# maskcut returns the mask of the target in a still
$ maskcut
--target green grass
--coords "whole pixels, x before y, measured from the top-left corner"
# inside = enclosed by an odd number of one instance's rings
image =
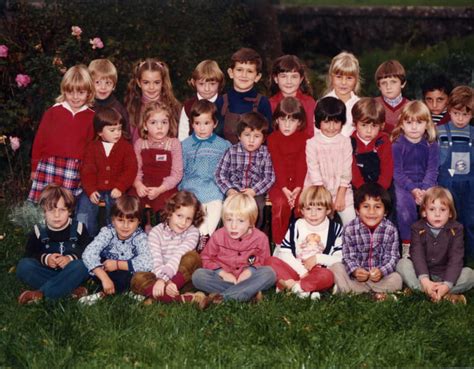
[[[443,0],[404,0],[400,1],[392,0],[280,0],[280,4],[285,5],[299,5],[322,6],[443,6],[454,7],[461,6],[472,7],[473,5],[472,0],[449,0],[451,1]]]
[[[25,238],[23,232],[6,223],[4,213],[0,208],[0,233],[6,233],[6,239],[0,242],[0,278],[2,289],[0,296],[0,367],[57,368],[287,368],[343,367],[348,368],[401,367],[465,367],[474,365],[474,304],[470,303],[466,306],[454,306],[448,303],[432,304],[419,294],[400,298],[398,302],[373,303],[366,296],[346,297],[325,296],[321,302],[314,302],[271,292],[266,294],[265,301],[257,305],[230,303],[211,307],[202,313],[189,305],[160,305],[144,306],[125,296],[111,297],[91,307],[80,306],[74,301],[68,299],[29,306],[18,306],[15,299],[23,287],[16,279],[14,273],[7,272],[20,258]],[[474,300],[474,292],[467,295],[469,300]]]

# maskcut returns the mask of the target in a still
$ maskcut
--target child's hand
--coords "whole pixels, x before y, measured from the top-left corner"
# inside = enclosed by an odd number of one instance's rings
[[[383,275],[380,269],[378,268],[372,268],[370,272],[370,277],[369,277],[371,281],[376,283],[382,279]]]
[[[227,197],[234,195],[238,193],[238,191],[234,189],[229,189],[226,194]]]
[[[289,204],[291,202],[293,198],[292,193],[287,187],[283,187],[282,190],[282,191],[286,197]]]
[[[49,258],[48,256],[47,264],[49,267],[54,269],[58,267],[58,257],[61,257],[62,255],[58,253],[52,253],[54,254],[50,254]]]
[[[315,255],[308,258],[302,262],[305,268],[309,271],[311,271],[314,266],[317,265],[317,256]]]
[[[113,281],[107,276],[102,279],[102,284],[103,290],[106,295],[110,295],[115,293],[115,287]]]
[[[119,189],[115,188],[113,189],[112,189],[111,193],[111,197],[114,199],[116,199],[122,196],[122,192]]]
[[[158,279],[155,283],[153,287],[153,291],[152,292],[153,296],[155,299],[164,295],[165,291],[166,282],[162,279]]]
[[[63,269],[71,262],[71,258],[67,256],[60,255],[56,260],[57,262],[57,266]]]
[[[153,200],[159,196],[163,191],[162,192],[161,187],[152,187],[148,188],[148,196],[147,196],[149,200]]]
[[[411,192],[416,204],[419,205],[421,204],[424,194],[424,191],[418,188],[416,188],[411,191]]]
[[[179,291],[176,284],[174,282],[168,281],[165,288],[166,294],[171,297],[175,297],[179,295]]]
[[[93,204],[98,205],[100,199],[100,195],[98,191],[94,191],[89,197],[90,200]]]
[[[232,273],[222,270],[217,274],[225,281],[233,284],[237,284],[237,280],[236,278]]]
[[[252,189],[250,188],[246,188],[244,189],[240,192],[251,196],[254,197],[256,196],[256,192]]]
[[[360,282],[365,282],[369,279],[370,275],[369,271],[366,270],[362,268],[357,268],[352,274],[355,279]]]
[[[140,197],[144,197],[148,195],[149,190],[150,189],[143,184],[144,183],[139,182],[134,184],[138,195]]]
[[[240,283],[251,277],[252,273],[250,269],[249,268],[245,268],[239,276],[236,282],[236,284]]]
[[[116,260],[108,259],[104,261],[103,264],[105,271],[110,272],[112,272],[118,270],[118,260]]]
[[[450,290],[448,286],[444,283],[439,283],[434,289],[435,294],[435,298],[434,301],[439,302]]]
[[[422,289],[427,296],[430,297],[431,300],[436,301],[437,296],[436,291],[437,285],[440,283],[431,281],[428,277],[425,278],[423,278],[420,282]]]
[[[346,187],[339,187],[338,189],[334,203],[334,207],[335,211],[343,211],[345,208],[346,207],[345,202],[345,197],[347,189]]]

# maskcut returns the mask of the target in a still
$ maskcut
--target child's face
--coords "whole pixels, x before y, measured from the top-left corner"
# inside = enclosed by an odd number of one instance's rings
[[[370,122],[356,122],[356,130],[358,135],[362,140],[370,142],[376,138],[380,131],[381,127],[381,125],[372,123]]]
[[[151,100],[156,100],[160,98],[163,83],[162,80],[161,73],[158,71],[145,70],[142,74],[140,80],[138,81],[138,85],[142,91],[143,96]]]
[[[113,82],[110,78],[98,77],[93,80],[95,88],[95,98],[102,100],[104,100],[108,98],[114,90],[115,86]]]
[[[64,227],[67,223],[69,219],[70,215],[70,211],[66,208],[64,199],[61,197],[54,208],[50,209],[44,209],[45,219],[46,223],[50,229],[60,229]]]
[[[400,79],[396,77],[387,77],[379,80],[378,85],[380,91],[383,96],[388,99],[394,99],[400,96],[402,90],[405,86],[407,82],[402,83]]]
[[[288,116],[286,117],[281,117],[277,119],[278,127],[281,133],[285,136],[290,136],[297,131],[301,123],[298,119]]]
[[[137,229],[139,225],[139,219],[137,218],[130,219],[125,217],[112,217],[112,224],[114,227],[120,240],[125,240],[129,238]]]
[[[374,227],[378,225],[383,219],[386,214],[384,205],[380,198],[366,197],[362,203],[361,203],[357,212],[361,221],[369,227]]]
[[[342,128],[342,122],[338,121],[331,120],[331,121],[327,120],[320,122],[320,129],[323,134],[327,137],[334,137],[341,132]]]
[[[405,119],[402,123],[402,129],[405,136],[410,142],[415,143],[420,142],[424,135],[426,131],[427,123],[426,121],[417,120],[413,119]]]
[[[168,115],[165,111],[160,111],[152,114],[147,121],[145,125],[149,139],[157,141],[167,137],[170,128],[170,124]]]
[[[207,100],[211,99],[213,97],[218,93],[219,88],[219,84],[217,81],[211,80],[201,79],[199,80],[194,80],[194,84],[198,94],[203,98]]]
[[[452,215],[448,206],[442,203],[440,199],[435,199],[432,203],[428,205],[424,211],[422,212],[422,216],[426,218],[426,219],[430,225],[436,228],[442,228],[448,221]]]
[[[205,139],[211,136],[217,124],[213,119],[212,114],[208,113],[204,113],[197,116],[193,118],[193,129],[196,135],[197,136],[202,139]]]
[[[424,100],[429,109],[432,114],[439,114],[443,113],[446,109],[448,102],[449,97],[444,91],[440,90],[434,90],[432,91],[428,91],[425,95]]]
[[[322,223],[331,212],[331,210],[326,208],[325,206],[319,205],[306,205],[301,209],[303,217],[310,225],[315,226],[316,226]]]
[[[451,108],[449,111],[450,116],[453,123],[457,128],[463,128],[467,126],[472,118],[472,111],[468,112],[466,108],[462,109]]]
[[[252,226],[250,223],[249,219],[241,215],[235,214],[225,214],[223,220],[224,226],[229,235],[233,239],[238,239],[248,234],[251,230]]]
[[[261,78],[262,74],[257,72],[257,66],[252,63],[244,63],[236,62],[234,68],[229,68],[228,71],[229,76],[233,81],[233,86],[236,91],[240,92],[244,92],[248,91],[253,88],[254,84],[258,82]]]
[[[178,234],[182,233],[188,229],[191,225],[194,219],[195,210],[193,206],[181,206],[173,212],[168,220],[168,224],[171,230]]]
[[[249,152],[253,152],[259,149],[262,144],[264,140],[264,135],[261,131],[257,130],[252,130],[251,128],[247,127],[242,131],[242,132],[239,137],[239,139],[241,143],[245,150]]]
[[[122,135],[122,126],[120,123],[119,125],[109,126],[104,126],[102,130],[98,135],[101,139],[102,141],[110,143],[115,143],[119,141]]]
[[[277,84],[284,97],[295,96],[303,80],[303,76],[301,76],[299,72],[282,72],[277,74],[274,78],[275,83]]]
[[[352,75],[336,74],[332,73],[331,76],[331,84],[333,87],[338,98],[345,102],[349,100],[351,96],[351,93],[354,89],[356,85],[357,81],[356,77]]]
[[[74,90],[68,92],[66,91],[64,95],[65,95],[65,99],[66,101],[70,106],[73,112],[76,112],[83,107],[86,103],[89,97],[89,92],[86,90],[78,90],[74,89]]]

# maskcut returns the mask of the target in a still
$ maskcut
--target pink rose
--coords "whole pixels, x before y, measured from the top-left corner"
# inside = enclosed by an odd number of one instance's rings
[[[5,45],[0,45],[0,56],[1,58],[5,58],[8,57],[8,47]]]
[[[72,30],[71,35],[74,36],[79,39],[81,34],[82,34],[82,29],[80,27],[76,26],[72,26],[71,29]]]
[[[15,151],[19,149],[20,145],[20,139],[17,137],[13,137],[11,136],[9,137],[10,141],[10,145],[13,151]]]
[[[97,49],[95,48],[101,49],[105,46],[104,45],[101,39],[97,37],[93,38],[95,39],[90,39],[90,44],[92,45],[92,49]]]
[[[28,75],[22,74],[18,74],[15,79],[16,82],[18,87],[23,88],[21,87],[26,87],[31,83],[31,79]]]

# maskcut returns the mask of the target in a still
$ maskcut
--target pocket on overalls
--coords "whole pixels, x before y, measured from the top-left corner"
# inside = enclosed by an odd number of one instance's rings
[[[453,152],[451,158],[451,169],[453,169],[455,175],[466,175],[470,173],[470,153],[468,152]]]

